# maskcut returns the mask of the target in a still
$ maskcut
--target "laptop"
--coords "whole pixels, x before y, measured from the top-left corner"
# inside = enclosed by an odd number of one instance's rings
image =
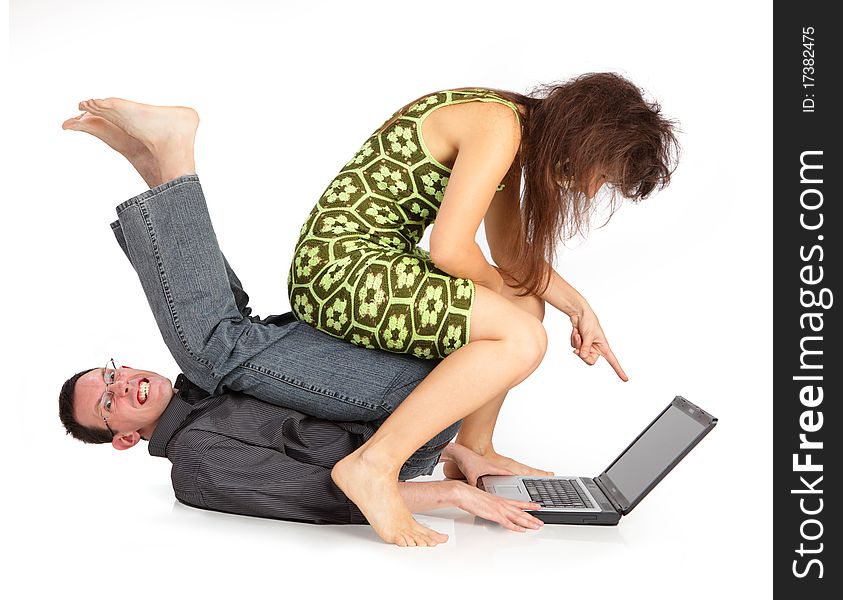
[[[717,419],[684,398],[677,396],[635,440],[597,478],[577,477],[482,476],[478,480],[477,486],[497,496],[541,504],[542,509],[528,512],[548,524],[617,525],[622,515],[628,514],[681,460],[717,424]]]

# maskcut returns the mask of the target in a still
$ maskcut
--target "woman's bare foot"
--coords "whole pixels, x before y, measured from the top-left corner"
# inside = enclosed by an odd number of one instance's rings
[[[533,468],[493,451],[488,451],[480,455],[499,467],[508,470],[517,475],[544,477],[554,476],[553,472]],[[455,479],[462,480],[466,478],[454,462],[445,462],[443,466],[443,472],[445,477],[449,479]]]
[[[194,140],[199,121],[197,111],[187,107],[164,107],[137,103],[118,98],[108,98],[79,102],[79,108],[109,121],[141,142],[150,152],[159,165],[162,179],[168,181],[182,175],[195,173],[194,154]]]
[[[553,472],[543,470],[534,468],[519,462],[513,459],[492,451],[486,453],[484,457],[503,469],[506,469],[518,475],[545,477],[554,475]]]
[[[370,459],[361,448],[340,461],[333,468],[331,474],[333,480],[340,488],[360,509],[376,532],[384,541],[401,546],[435,546],[446,541],[449,537],[428,528],[415,521],[400,495],[397,483],[397,476]]]
[[[109,146],[124,156],[135,168],[150,188],[157,186],[162,182],[157,163],[148,149],[138,140],[134,138],[114,124],[105,119],[86,112],[66,120],[61,128],[85,132],[103,141]]]
[[[443,463],[443,474],[447,479],[464,480],[467,478],[465,476],[461,471],[454,462],[448,462]]]

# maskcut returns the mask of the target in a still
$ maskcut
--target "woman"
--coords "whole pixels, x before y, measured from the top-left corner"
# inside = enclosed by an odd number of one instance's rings
[[[660,116],[658,105],[646,103],[637,87],[617,74],[597,73],[545,88],[534,97],[478,87],[432,93],[406,105],[375,131],[325,191],[302,228],[288,280],[290,300],[295,316],[321,330],[359,345],[442,360],[365,445],[337,464],[332,473],[335,482],[360,508],[382,539],[401,545],[436,545],[446,537],[415,522],[397,492],[398,468],[411,453],[443,427],[463,418],[457,442],[483,455],[502,468],[521,474],[545,474],[494,452],[492,431],[507,391],[525,379],[541,362],[547,343],[542,321],[546,302],[570,317],[572,324],[571,344],[576,354],[590,366],[602,355],[623,381],[627,379],[587,301],[551,268],[557,238],[584,231],[596,192],[608,184],[613,203],[617,193],[637,201],[668,184],[678,150],[671,122]],[[482,220],[495,268],[488,263],[474,240]],[[415,246],[431,223],[430,254]]]

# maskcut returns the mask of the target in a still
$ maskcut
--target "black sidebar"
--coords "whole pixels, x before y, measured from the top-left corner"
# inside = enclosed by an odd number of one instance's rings
[[[841,95],[842,22],[833,16],[837,6],[832,2],[789,1],[774,3],[774,198],[774,323],[773,409],[774,413],[774,533],[773,570],[775,598],[815,600],[841,597],[843,582],[840,514],[843,507],[839,493],[843,472],[840,468],[843,445],[840,382],[843,366],[841,362],[840,279],[843,220],[840,215],[843,135],[839,116],[843,106]]]

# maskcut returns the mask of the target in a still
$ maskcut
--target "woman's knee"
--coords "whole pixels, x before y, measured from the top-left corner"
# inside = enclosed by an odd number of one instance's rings
[[[471,317],[470,341],[487,340],[500,342],[500,360],[515,372],[515,383],[520,382],[534,371],[542,361],[547,348],[547,334],[541,321],[537,317],[522,309],[506,298],[482,286],[477,286]]]
[[[526,376],[537,368],[544,358],[547,348],[548,342],[546,330],[540,320],[530,315],[524,315],[514,326],[511,333],[505,340],[508,347],[508,352],[526,372]]]
[[[519,384],[533,373],[541,363],[547,350],[547,335],[542,323],[535,318],[525,313],[522,322],[512,324],[512,328],[508,335],[499,341],[499,348],[496,357],[511,375],[510,387]]]
[[[471,318],[471,341],[480,339],[491,340],[507,340],[516,341],[525,348],[533,349],[534,354],[543,354],[547,344],[547,337],[542,322],[544,311],[544,301],[534,296],[524,296],[515,301],[481,286],[477,286]]]

